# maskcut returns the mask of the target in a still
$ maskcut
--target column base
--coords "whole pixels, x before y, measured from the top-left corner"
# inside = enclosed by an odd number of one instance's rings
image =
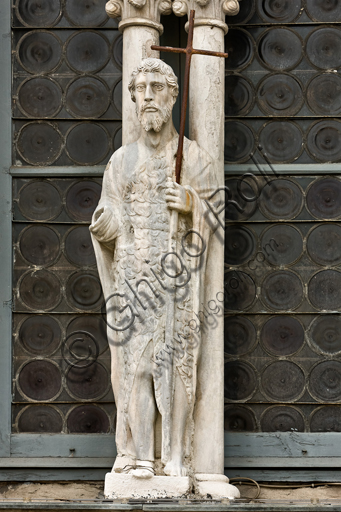
[[[214,499],[226,498],[232,500],[240,498],[240,493],[237,487],[229,484],[229,480],[225,475],[217,474],[197,474],[195,475],[197,486],[197,491],[201,496],[206,497],[210,497]]]

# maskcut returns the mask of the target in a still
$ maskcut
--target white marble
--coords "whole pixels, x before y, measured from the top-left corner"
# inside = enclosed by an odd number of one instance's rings
[[[161,414],[161,459],[164,465],[164,473],[169,476],[186,476],[192,469],[192,440],[195,430],[193,415],[196,404],[197,370],[202,347],[201,338],[207,327],[200,324],[202,305],[205,301],[205,280],[210,278],[206,271],[212,231],[204,216],[209,212],[206,202],[217,189],[218,185],[210,156],[193,141],[184,140],[182,175],[180,185],[174,182],[175,158],[178,142],[178,135],[174,127],[171,114],[178,92],[177,80],[171,68],[158,59],[147,59],[133,72],[130,88],[142,134],[135,143],[123,146],[113,156],[104,174],[102,194],[90,227],[97,259],[98,268],[107,305],[108,336],[112,357],[112,380],[117,410],[117,424],[116,441],[119,458],[129,456],[138,469],[131,469],[144,478],[146,461],[155,462],[155,423],[157,416]]]
[[[233,500],[239,498],[240,496],[239,490],[234,486],[229,483],[229,479],[225,476],[221,474],[195,474],[196,486],[196,490],[200,495],[204,496],[208,496],[214,499],[218,499],[227,498]]]
[[[186,497],[191,490],[192,486],[189,477],[177,477],[157,476],[147,479],[141,479],[130,475],[114,473],[107,473],[105,480],[105,497],[108,499],[136,499],[140,498],[145,499],[170,498],[179,498]]]
[[[151,50],[151,45],[159,45],[159,37],[163,32],[163,27],[160,23],[160,18],[161,14],[169,14],[171,11],[171,0],[109,0],[106,5],[106,11],[109,16],[113,18],[121,18],[119,25],[119,29],[123,34],[123,59],[122,82],[122,115],[123,119],[122,134],[122,138],[123,144],[128,144],[136,141],[140,134],[140,128],[138,123],[136,123],[135,108],[131,100],[128,87],[132,70],[139,64],[141,60],[150,57],[159,58],[159,52]]]
[[[178,139],[172,120],[172,111],[178,92],[177,80],[171,68],[154,57],[140,62],[141,58],[159,56],[149,48],[157,43],[161,32],[160,14],[170,11],[169,0],[109,0],[106,11],[112,16],[122,16],[119,26],[123,33],[123,146],[111,158],[104,175],[102,195],[90,227],[107,308],[108,336],[112,361],[112,382],[117,410],[116,444],[118,453],[112,472],[106,476],[105,497],[178,497],[190,492],[215,498],[235,498],[240,495],[224,475],[223,410],[223,306],[221,301],[223,282],[223,232],[218,237],[207,202],[224,181],[223,151],[224,145],[224,59],[195,55],[192,62],[189,109],[190,140],[185,139],[180,186],[173,182]],[[234,0],[217,1],[175,0],[172,8],[177,15],[183,15],[193,8],[197,9],[193,45],[198,48],[223,51],[225,33],[224,12],[237,13],[238,2]],[[223,198],[218,192],[212,201],[223,203]]]

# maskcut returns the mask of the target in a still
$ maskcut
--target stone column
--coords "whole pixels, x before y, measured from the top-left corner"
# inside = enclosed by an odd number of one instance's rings
[[[194,462],[196,473],[205,475],[222,475],[224,471],[224,337],[223,329],[224,325],[223,314],[221,315],[218,327],[214,330],[215,336],[203,345],[198,377],[199,386],[195,411]],[[189,118],[190,137],[209,153],[213,161],[216,174],[220,185],[224,186],[224,101],[225,59],[194,54],[192,58],[190,81]],[[195,9],[194,48],[224,52],[224,36],[228,30],[225,20],[225,14],[236,15],[239,11],[239,0],[174,0],[173,11],[178,16],[188,15],[191,9]],[[224,279],[224,233],[220,226],[218,236],[213,237],[211,249],[214,253],[214,268],[207,274],[216,277],[205,284],[207,291],[206,296],[222,306],[217,300],[217,293],[223,291]]]
[[[171,0],[110,0],[106,5],[106,11],[109,17],[115,18],[120,17],[119,29],[123,34],[123,66],[122,87],[123,91],[122,96],[122,144],[125,145],[133,142],[138,139],[139,135],[140,125],[136,122],[135,105],[131,100],[128,89],[128,85],[132,70],[140,63],[143,58],[152,57],[159,58],[159,52],[151,50],[151,45],[159,45],[159,37],[163,32],[163,27],[160,22],[160,18],[161,14],[171,14]]]

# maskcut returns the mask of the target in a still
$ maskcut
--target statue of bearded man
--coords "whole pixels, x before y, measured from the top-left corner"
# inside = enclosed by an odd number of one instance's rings
[[[132,100],[136,103],[136,115],[142,127],[140,138],[135,142],[122,147],[113,154],[104,173],[102,194],[90,227],[107,309],[108,338],[111,352],[112,372],[112,383],[117,409],[116,445],[118,454],[113,468],[114,472],[127,472],[139,478],[151,478],[156,472],[155,460],[160,457],[156,452],[155,439],[161,436],[161,464],[157,465],[158,473],[170,476],[186,476],[192,468],[193,452],[192,443],[198,387],[197,374],[203,337],[198,312],[203,309],[206,262],[209,255],[211,228],[205,217],[207,201],[218,187],[209,155],[198,146],[196,142],[185,139],[184,144],[181,184],[175,182],[175,162],[179,137],[172,122],[172,110],[178,94],[177,79],[172,69],[159,59],[145,59],[133,72],[129,88]],[[171,210],[178,212],[177,230],[175,234],[177,249],[169,252]],[[167,331],[166,326],[168,314],[173,314],[172,344],[166,343]]]

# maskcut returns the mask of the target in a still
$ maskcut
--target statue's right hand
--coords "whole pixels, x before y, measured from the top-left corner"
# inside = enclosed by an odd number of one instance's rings
[[[118,227],[118,223],[111,208],[107,206],[103,206],[96,209],[93,216],[91,226],[90,224],[89,228],[92,234],[101,242],[109,242],[113,240],[117,235]]]

